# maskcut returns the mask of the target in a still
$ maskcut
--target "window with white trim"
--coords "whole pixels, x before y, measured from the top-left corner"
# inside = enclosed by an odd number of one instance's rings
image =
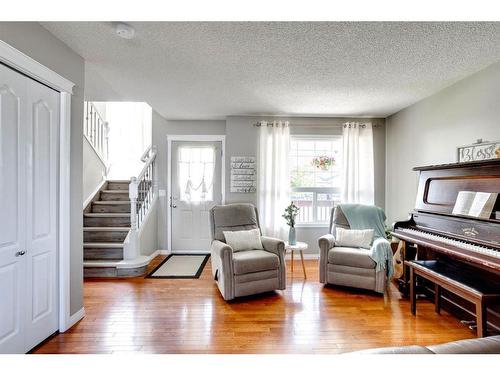
[[[290,155],[291,199],[300,209],[297,219],[297,224],[305,226],[309,225],[328,224],[331,207],[340,202],[342,136],[314,136],[292,135],[290,143]]]

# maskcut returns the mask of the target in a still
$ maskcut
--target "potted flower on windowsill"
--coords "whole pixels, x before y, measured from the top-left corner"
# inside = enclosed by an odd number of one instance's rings
[[[299,207],[295,205],[292,200],[289,206],[286,207],[285,212],[282,216],[286,221],[287,225],[290,227],[289,232],[289,238],[288,243],[291,245],[296,245],[295,221],[297,215],[300,209]]]
[[[323,170],[321,171],[326,171],[330,170],[331,167],[335,165],[335,158],[332,156],[320,156],[313,158],[313,159],[311,164],[318,169]]]

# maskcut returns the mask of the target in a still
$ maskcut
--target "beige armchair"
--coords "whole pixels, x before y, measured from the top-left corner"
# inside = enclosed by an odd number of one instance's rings
[[[240,251],[235,251],[225,243],[224,231],[235,231],[255,229],[260,228],[257,209],[251,204],[231,204],[227,205],[219,205],[212,208],[209,214],[212,240],[211,251],[211,260],[213,276],[222,295],[225,300],[231,300],[237,297],[246,296],[274,290],[284,290],[286,286],[286,272],[284,256],[285,252],[284,242],[278,239],[262,236],[261,240],[264,249],[251,249]]]
[[[320,282],[324,284],[331,284],[373,290],[380,293],[384,293],[387,278],[385,270],[376,272],[376,262],[369,256],[370,252],[368,249],[344,247],[336,247],[334,235],[337,227],[346,229],[350,229],[350,225],[340,207],[335,207],[331,212],[329,234],[320,237],[319,241],[320,255],[319,270]]]

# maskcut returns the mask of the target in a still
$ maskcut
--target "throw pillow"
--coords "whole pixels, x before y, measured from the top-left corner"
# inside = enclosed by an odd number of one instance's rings
[[[336,228],[335,246],[350,247],[356,247],[365,248],[369,249],[372,243],[374,234],[374,229],[360,230],[351,230],[340,228]]]
[[[249,250],[258,249],[264,249],[261,240],[261,235],[259,229],[250,229],[252,230],[232,231],[223,231],[224,236],[227,244],[235,251]]]

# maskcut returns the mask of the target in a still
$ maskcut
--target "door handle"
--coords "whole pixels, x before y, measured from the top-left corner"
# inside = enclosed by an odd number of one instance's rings
[[[170,207],[173,208],[177,208],[177,206],[173,203],[173,199],[171,196],[170,198]]]
[[[26,254],[26,251],[19,251],[15,253],[16,258],[17,257],[22,256]]]

